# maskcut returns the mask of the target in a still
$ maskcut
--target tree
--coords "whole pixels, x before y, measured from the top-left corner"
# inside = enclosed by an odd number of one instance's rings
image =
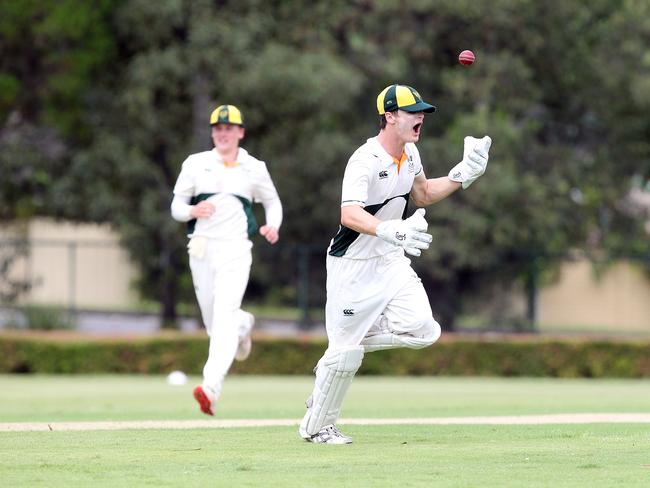
[[[88,134],[82,122],[83,95],[92,84],[92,79],[110,54],[112,42],[102,18],[114,2],[102,1],[92,4],[78,0],[54,1],[9,1],[0,5],[0,150],[0,225],[12,224],[19,232],[14,241],[3,243],[0,259],[0,302],[12,303],[33,284],[18,277],[12,272],[18,260],[29,254],[23,223],[34,215],[65,216],[65,196],[57,191],[58,179],[64,178],[73,147],[83,144]]]
[[[211,147],[207,138],[198,146],[193,130],[199,125],[207,137],[209,112],[219,103],[235,103],[243,109],[252,152],[268,160],[289,215],[298,215],[306,206],[318,210],[316,203],[330,162],[335,162],[347,144],[339,132],[346,108],[346,99],[357,90],[355,73],[325,52],[307,53],[271,42],[254,52],[264,24],[258,25],[259,14],[254,9],[233,7],[229,15],[210,2],[166,2],[153,5],[149,2],[133,1],[117,12],[118,42],[126,62],[120,74],[106,89],[119,94],[104,105],[93,129],[95,137],[91,148],[73,158],[70,182],[88,191],[78,197],[86,200],[86,194],[96,194],[95,201],[82,208],[86,215],[109,220],[115,224],[142,270],[141,290],[162,302],[162,315],[167,322],[174,322],[178,297],[178,274],[187,274],[183,229],[168,216],[172,188],[182,162],[190,152]],[[290,217],[282,231],[290,239],[312,239],[312,233]],[[327,107],[328,100],[335,89],[342,105]],[[189,298],[191,289],[184,289],[185,297]],[[288,195],[303,195],[299,200]],[[215,100],[208,104],[196,101]],[[278,27],[272,25],[268,35]],[[269,70],[269,66],[285,68]]]
[[[31,157],[32,173],[66,160],[66,175],[55,180],[25,178],[23,189],[30,197],[22,201],[9,182],[2,195],[6,215],[52,214],[68,218],[112,222],[142,270],[141,292],[162,303],[162,315],[171,323],[178,300],[193,300],[186,262],[183,229],[168,216],[171,191],[182,161],[189,153],[210,148],[207,117],[216,104],[233,103],[243,109],[248,133],[243,145],[268,162],[285,207],[282,243],[324,246],[337,229],[340,185],[346,160],[361,141],[376,134],[375,96],[386,85],[397,82],[413,85],[439,109],[426,119],[420,149],[428,177],[443,175],[461,156],[463,135],[490,134],[494,140],[488,172],[468,191],[459,193],[427,211],[436,244],[415,263],[442,323],[450,327],[461,312],[475,305],[466,299],[467,293],[528,284],[540,267],[549,267],[573,247],[620,253],[645,252],[648,241],[641,220],[621,204],[632,183],[650,178],[647,106],[650,68],[645,51],[650,32],[647,2],[630,0],[598,0],[588,3],[496,0],[490,3],[461,0],[399,4],[369,0],[349,2],[186,0],[100,2],[97,9],[72,1],[4,3],[0,31],[10,40],[0,48],[0,100],[5,132],[10,111],[59,141],[60,158]],[[279,288],[293,273],[269,260],[254,267],[250,289]],[[468,69],[455,60],[463,48],[474,48],[478,61]],[[0,159],[14,183],[25,167]],[[324,258],[316,275],[324,276]],[[13,60],[21,70],[7,70]]]

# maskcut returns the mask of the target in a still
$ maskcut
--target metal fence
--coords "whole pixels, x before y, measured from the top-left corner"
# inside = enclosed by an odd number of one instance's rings
[[[137,303],[138,298],[131,287],[132,281],[136,274],[125,250],[115,241],[103,240],[36,239],[28,241],[8,240],[0,241],[0,260],[3,264],[4,271],[0,277],[3,282],[2,289],[9,289],[16,283],[24,284],[24,291],[14,298],[6,293],[1,295],[6,305],[8,301],[14,301],[20,304],[42,304],[63,307],[73,311],[80,307],[97,308],[128,308]]]
[[[414,260],[414,268],[422,275],[436,318],[444,317],[443,304],[449,301],[462,305],[462,312],[455,317],[455,328],[469,330],[587,330],[650,333],[650,256],[623,256],[594,263],[583,256],[574,255],[533,259],[529,256],[514,259],[507,265],[522,272],[510,283],[463,289],[459,296],[444,296],[444,290],[426,280],[426,269],[418,269],[419,263]],[[133,285],[138,276],[135,266],[117,240],[35,239],[28,242],[5,240],[0,242],[0,305],[4,308],[12,307],[49,306],[64,309],[72,318],[82,311],[143,313],[143,301]],[[246,299],[255,304],[298,309],[297,324],[305,330],[324,319],[326,246],[281,244],[274,246],[255,246],[254,261]],[[190,292],[185,299],[194,302]],[[187,321],[184,328],[193,328]]]

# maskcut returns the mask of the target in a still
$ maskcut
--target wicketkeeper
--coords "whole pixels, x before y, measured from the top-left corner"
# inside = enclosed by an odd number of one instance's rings
[[[259,228],[260,233],[271,244],[277,243],[282,219],[282,205],[265,163],[255,158],[238,145],[245,135],[244,123],[240,110],[232,105],[222,105],[212,112],[210,119],[213,149],[191,155],[184,161],[174,189],[171,213],[175,220],[188,223],[188,251],[192,277],[204,324],[210,339],[208,359],[203,369],[203,383],[195,388],[193,392],[202,412],[212,416],[226,375],[234,359],[245,360],[251,351],[251,331],[254,325],[254,316],[240,308],[248,282],[252,258],[251,253],[252,243],[250,237],[259,230],[251,209],[253,202],[259,202],[264,206],[266,224]]]
[[[380,118],[380,132],[356,150],[348,162],[343,178],[340,229],[329,245],[327,260],[327,283],[326,326],[329,344],[327,349],[315,368],[316,377],[313,391],[307,402],[307,410],[299,429],[300,436],[313,443],[349,444],[353,439],[341,433],[335,425],[340,413],[341,404],[366,352],[403,347],[418,349],[432,345],[440,336],[441,328],[434,318],[423,286],[404,253],[418,257],[432,242],[422,207],[406,218],[409,196],[419,208],[442,200],[460,188],[466,189],[485,172],[491,140],[488,136],[481,138],[465,137],[463,159],[444,177],[426,179],[415,143],[419,140],[425,113],[433,113],[436,107],[424,102],[416,90],[405,85],[390,85],[377,96],[377,108]]]

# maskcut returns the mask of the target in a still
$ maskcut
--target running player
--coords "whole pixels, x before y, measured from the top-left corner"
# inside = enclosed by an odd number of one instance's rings
[[[184,162],[175,186],[171,212],[174,219],[188,224],[188,249],[191,273],[203,321],[210,339],[208,358],[203,369],[203,383],[195,388],[193,392],[202,412],[212,416],[226,375],[234,359],[245,360],[251,351],[251,331],[254,325],[253,315],[241,309],[242,299],[247,286],[252,258],[251,253],[252,243],[250,239],[258,230],[251,207],[254,200],[264,206],[266,224],[259,228],[259,233],[271,244],[277,243],[282,219],[282,205],[265,163],[255,158],[239,145],[245,133],[241,111],[233,105],[222,105],[213,111],[210,118],[212,140],[215,147],[211,150],[190,155]]]
[[[426,232],[427,225],[422,207],[407,218],[407,204],[410,197],[418,208],[439,202],[460,188],[468,188],[486,169],[491,138],[466,137],[464,143],[464,158],[444,177],[426,179],[415,143],[419,140],[425,113],[433,113],[436,107],[424,102],[416,90],[405,85],[390,85],[377,96],[377,109],[380,116],[380,132],[355,151],[347,163],[342,186],[341,227],[329,246],[327,260],[327,283],[326,326],[329,344],[327,349],[315,368],[316,377],[313,391],[307,402],[307,411],[299,427],[299,435],[311,443],[348,444],[353,440],[339,431],[336,424],[345,394],[366,352],[403,347],[419,349],[429,346],[439,338],[442,329],[433,317],[426,292],[404,253],[416,256],[429,247],[432,236]]]

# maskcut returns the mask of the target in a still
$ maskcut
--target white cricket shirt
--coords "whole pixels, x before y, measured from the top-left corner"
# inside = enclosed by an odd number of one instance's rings
[[[393,158],[383,147],[374,136],[353,153],[346,166],[342,187],[342,199],[341,206],[358,205],[381,220],[404,219],[414,179],[422,170],[421,158],[414,143],[406,143],[404,150],[406,159],[398,167]],[[328,249],[330,255],[353,259],[365,259],[383,255],[395,251],[395,247],[377,237],[359,233],[341,225],[338,233],[332,240]]]
[[[281,203],[265,163],[253,157],[244,148],[239,148],[235,166],[226,166],[223,160],[216,149],[190,155],[184,162],[174,188],[174,201],[172,205],[172,214],[176,220],[190,221],[189,206],[199,200],[207,200],[215,205],[215,213],[209,218],[196,219],[193,230],[188,231],[188,236],[202,236],[219,240],[231,240],[248,239],[250,227],[255,219],[250,209],[253,202],[261,202],[265,209],[266,224],[279,229],[282,221],[282,210]]]

